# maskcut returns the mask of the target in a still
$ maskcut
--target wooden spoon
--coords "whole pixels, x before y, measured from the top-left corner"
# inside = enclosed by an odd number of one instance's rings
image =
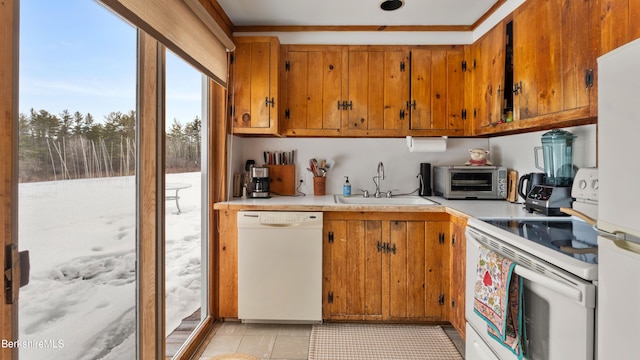
[[[595,226],[597,222],[598,221],[581,212],[571,208],[560,207],[560,211],[566,214],[575,216],[583,220],[590,225]]]

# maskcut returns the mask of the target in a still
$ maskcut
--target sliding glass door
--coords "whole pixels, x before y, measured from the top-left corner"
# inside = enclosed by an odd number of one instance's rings
[[[31,273],[29,284],[21,289],[19,312],[19,359],[135,359],[136,301],[136,101],[136,29],[93,1],[21,1],[20,12],[19,167],[19,248],[30,253]]]
[[[207,314],[207,226],[208,220],[207,191],[208,157],[206,131],[208,123],[206,113],[206,86],[202,86],[205,79],[201,73],[168,50],[166,56],[166,81],[165,186],[166,205],[165,230],[165,278],[166,354],[168,358],[177,354],[196,328]]]

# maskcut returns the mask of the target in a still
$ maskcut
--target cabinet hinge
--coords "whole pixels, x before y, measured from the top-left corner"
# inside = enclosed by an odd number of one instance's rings
[[[328,232],[328,243],[334,243],[334,233],[332,232]]]
[[[440,303],[438,304],[443,306],[444,305],[445,297],[444,299],[444,294],[440,294],[439,297],[438,302]]]
[[[455,234],[453,234],[452,237],[452,246],[455,246]]]
[[[405,63],[406,62],[402,61],[400,63],[400,71],[403,72],[405,71]]]
[[[452,300],[451,303],[451,307],[454,308],[455,308],[455,300]]]
[[[467,113],[466,109],[462,109],[461,114],[461,116],[462,120],[466,120],[467,118]]]
[[[285,69],[286,71],[290,71],[290,67],[291,67],[290,61],[285,61]]]
[[[439,235],[439,242],[440,244],[444,244],[445,242],[445,234],[442,232],[440,232]]]
[[[234,64],[235,60],[235,54],[231,53],[233,54],[230,54],[229,59],[230,64]]]
[[[285,117],[286,119],[290,119],[290,111],[287,107],[287,109],[285,109]]]
[[[463,60],[461,66],[463,72],[465,72],[467,69],[467,64],[466,60]]]
[[[333,292],[328,292],[327,300],[327,304],[328,302],[329,304],[333,303],[334,296]]]
[[[230,106],[229,109],[229,116],[234,116],[235,114],[235,108],[234,106]]]
[[[585,72],[585,87],[588,88],[593,87],[594,78],[594,74],[593,69],[586,69]]]

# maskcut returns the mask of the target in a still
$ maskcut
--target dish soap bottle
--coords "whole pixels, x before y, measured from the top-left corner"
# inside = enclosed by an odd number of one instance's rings
[[[344,197],[348,197],[351,196],[351,185],[349,181],[348,176],[345,176],[346,180],[343,186],[343,195]]]

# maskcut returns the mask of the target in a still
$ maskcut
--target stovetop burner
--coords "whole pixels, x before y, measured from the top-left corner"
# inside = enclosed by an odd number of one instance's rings
[[[542,245],[548,248],[581,261],[591,264],[598,264],[597,247],[597,233],[590,225],[580,220],[572,219],[545,220],[513,219],[488,219],[483,221],[526,239]]]

